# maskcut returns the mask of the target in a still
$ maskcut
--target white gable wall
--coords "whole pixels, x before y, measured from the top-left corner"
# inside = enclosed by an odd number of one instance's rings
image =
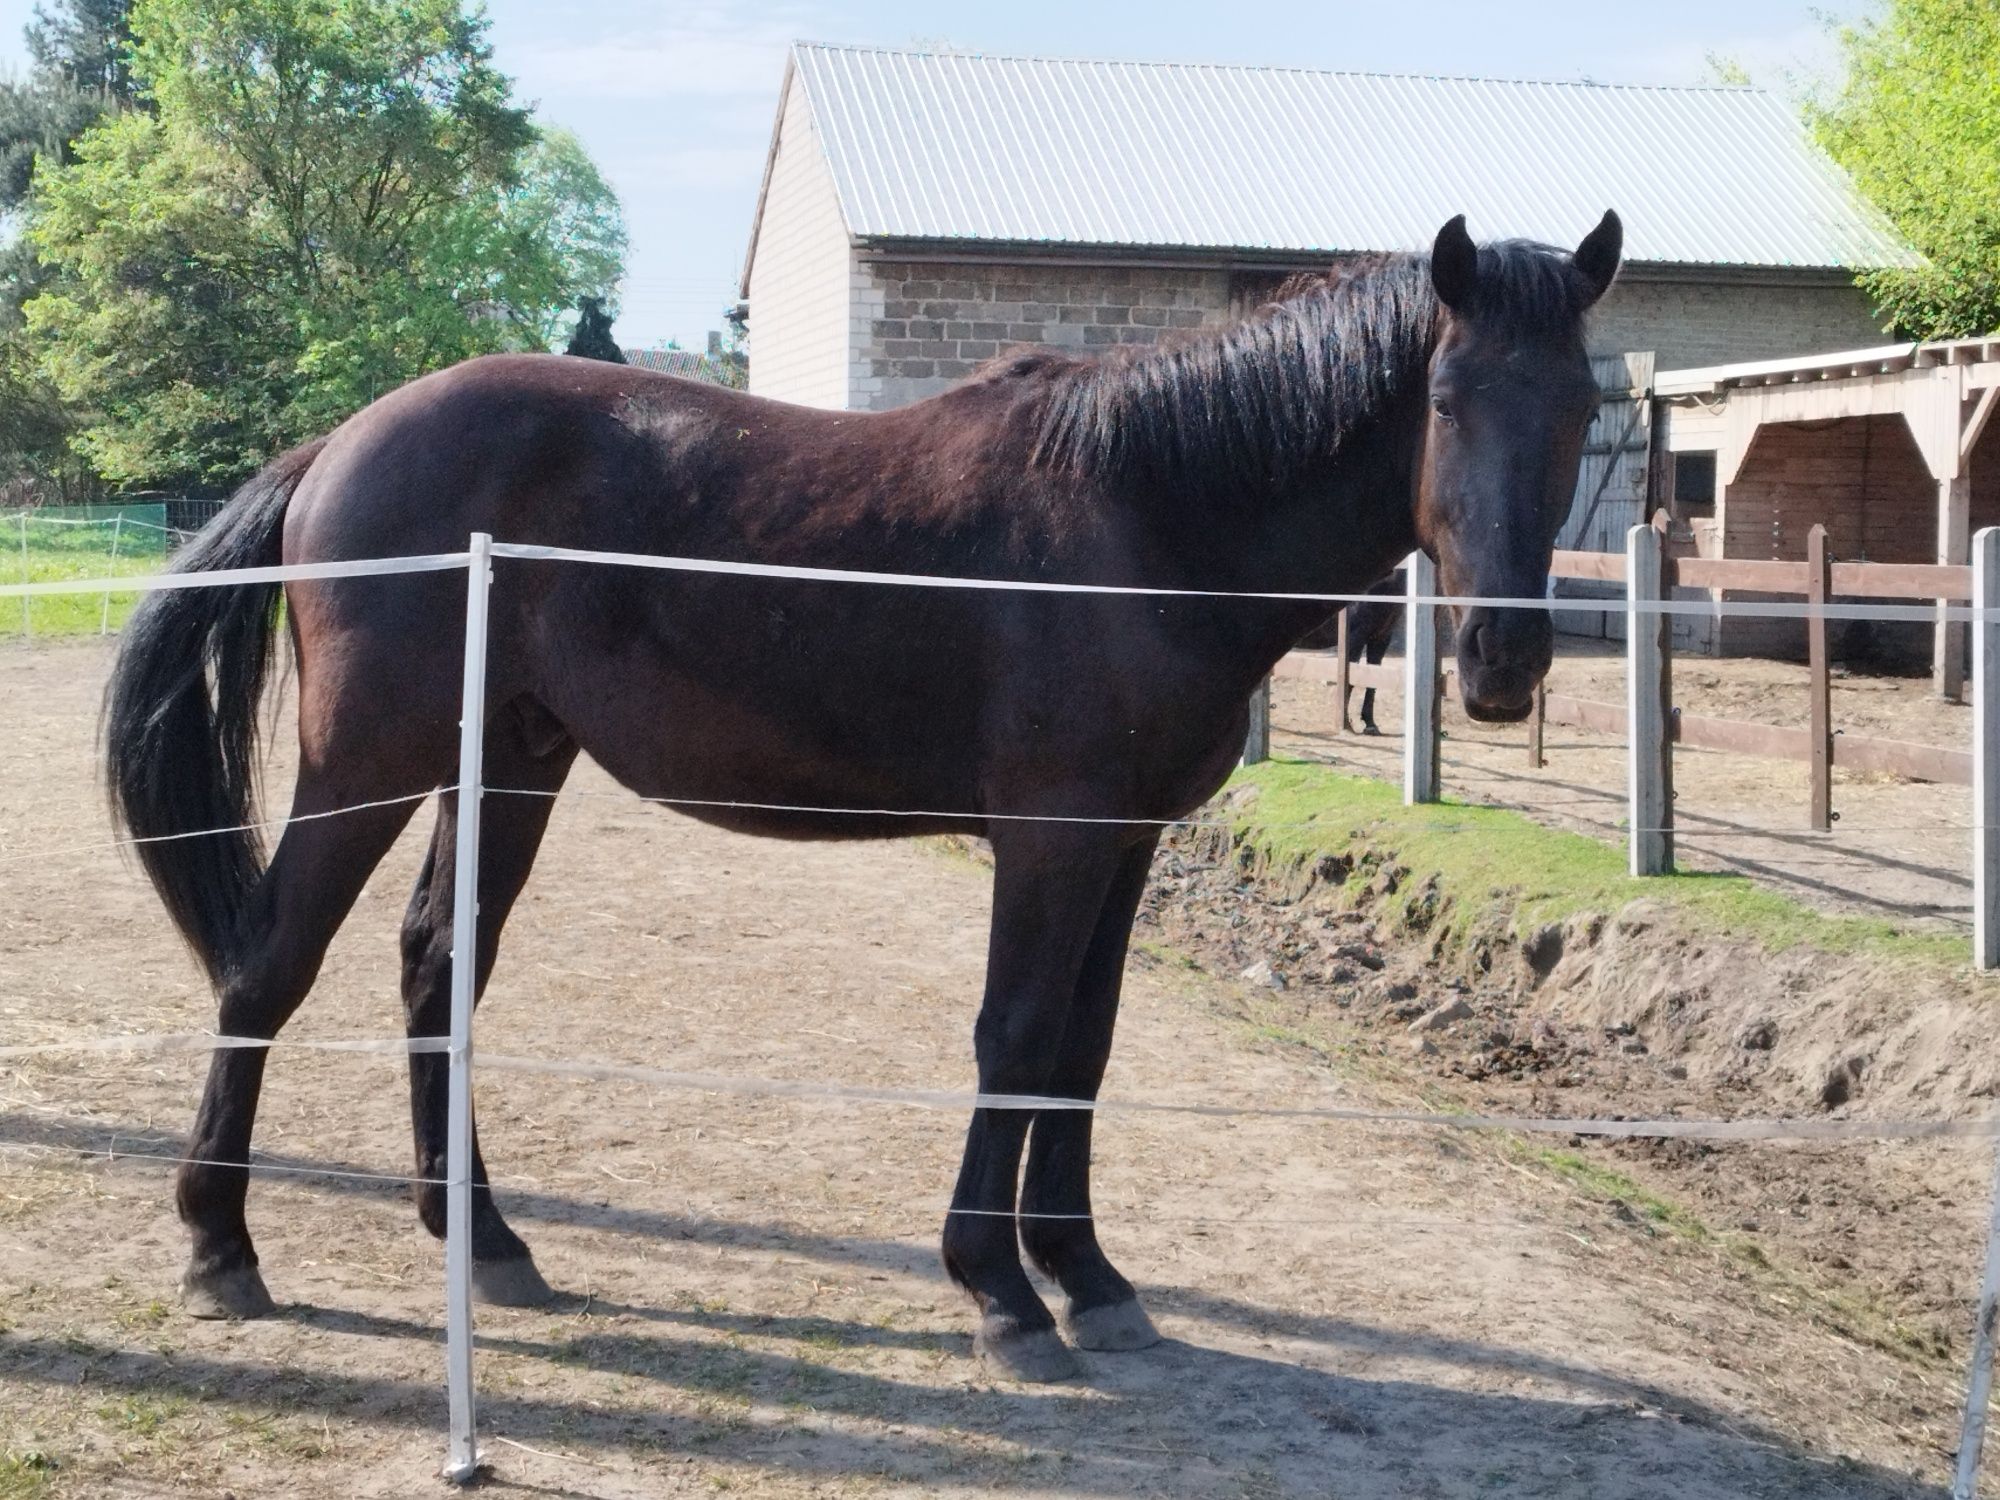
[[[749,390],[755,394],[817,407],[842,408],[849,404],[851,318],[850,247],[825,151],[819,140],[802,81],[795,76],[787,93],[748,282],[750,359]]]

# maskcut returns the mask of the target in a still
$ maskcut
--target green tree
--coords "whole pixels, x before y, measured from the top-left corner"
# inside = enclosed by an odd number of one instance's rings
[[[2000,327],[2000,8],[1990,0],[1891,0],[1884,14],[1839,32],[1847,72],[1838,93],[1808,106],[1819,141],[1928,261],[1920,268],[1869,272],[1861,279],[1895,329],[1905,337],[1931,339],[1982,335]]]
[[[63,82],[84,93],[128,105],[134,102],[134,84],[129,55],[131,36],[129,22],[132,0],[60,0],[53,6],[37,4],[24,34],[38,75]]]
[[[324,430],[395,385],[478,352],[542,347],[581,293],[607,295],[621,268],[623,237],[616,201],[572,138],[538,130],[492,62],[484,18],[453,0],[138,0],[131,13],[133,74],[146,110],[108,117],[77,141],[74,163],[37,174],[31,236],[56,279],[25,308],[42,367],[65,399],[89,413],[75,441],[99,473],[117,483],[228,485],[280,448]]]

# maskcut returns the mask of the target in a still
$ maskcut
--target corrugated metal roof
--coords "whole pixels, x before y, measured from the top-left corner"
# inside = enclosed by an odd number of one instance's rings
[[[1913,253],[1857,195],[1777,98],[1738,88],[1657,88],[1302,71],[1295,69],[1073,61],[884,50],[800,43],[793,50],[851,235],[864,239],[936,239],[1328,253],[1426,249],[1443,220],[1464,211],[1478,238],[1524,236],[1567,245],[1583,235],[1608,205],[1625,217],[1628,258],[1651,262],[1802,267],[1860,267],[1916,263]]]

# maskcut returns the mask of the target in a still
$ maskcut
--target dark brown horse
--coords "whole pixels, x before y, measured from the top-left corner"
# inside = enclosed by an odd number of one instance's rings
[[[875,415],[809,410],[628,368],[555,357],[484,358],[405,386],[257,477],[182,558],[187,571],[462,550],[474,530],[518,543],[915,573],[1233,591],[1352,592],[1422,545],[1454,594],[1540,597],[1596,397],[1582,338],[1583,315],[1615,276],[1622,234],[1609,213],[1572,255],[1523,242],[1476,247],[1455,218],[1430,253],[1356,263],[1236,328],[1100,359],[1023,352],[934,399]],[[493,600],[485,777],[491,787],[555,794],[580,750],[637,793],[664,799],[938,811],[916,819],[708,808],[697,814],[732,829],[787,838],[862,838],[961,831],[989,838],[995,862],[990,956],[973,1046],[982,1091],[1093,1099],[1109,1052],[1130,926],[1163,820],[1185,815],[1218,789],[1238,759],[1252,687],[1326,611],[1325,603],[917,589],[512,560],[498,566]],[[298,676],[300,767],[290,821],[267,865],[247,834],[141,845],[147,873],[218,988],[222,1032],[269,1039],[299,1007],[350,904],[414,810],[410,803],[313,816],[447,785],[454,774],[464,582],[448,573],[291,583],[282,593]],[[1090,1112],[983,1110],[973,1115],[942,1251],[979,1307],[979,1347],[1008,1372],[1050,1379],[1074,1365],[1020,1261],[1021,1247],[1063,1287],[1072,1339],[1090,1349],[1140,1348],[1156,1335],[1089,1218]],[[252,586],[156,593],[129,626],[106,710],[111,795],[129,832],[147,839],[249,821],[258,697],[275,644],[280,589]],[[183,1292],[196,1315],[253,1316],[272,1307],[245,1222],[246,1162],[266,1052],[216,1051],[177,1193],[194,1244]],[[1551,656],[1547,615],[1472,607],[1459,614],[1457,649],[1466,708],[1485,720],[1523,717]],[[403,929],[403,997],[411,1035],[446,1032],[455,795],[446,793]],[[482,983],[551,811],[548,796],[486,797],[478,954]],[[526,1247],[502,1219],[479,1162],[472,1249],[480,1294],[510,1304],[548,1295]],[[442,1177],[446,1150],[444,1058],[410,1059],[417,1172]],[[433,1182],[416,1194],[423,1223],[441,1234],[444,1195]]]

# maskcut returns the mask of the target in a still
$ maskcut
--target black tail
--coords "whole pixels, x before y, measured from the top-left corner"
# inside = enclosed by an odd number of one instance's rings
[[[258,751],[257,709],[273,651],[282,584],[258,583],[153,592],[126,625],[107,696],[104,739],[113,818],[136,840],[140,861],[183,937],[219,985],[231,967],[242,913],[264,866],[263,843],[251,830],[176,838],[205,829],[241,829],[253,819]],[[248,482],[173,564],[176,574],[279,565],[284,517],[291,495],[322,447],[322,440],[285,454]]]

